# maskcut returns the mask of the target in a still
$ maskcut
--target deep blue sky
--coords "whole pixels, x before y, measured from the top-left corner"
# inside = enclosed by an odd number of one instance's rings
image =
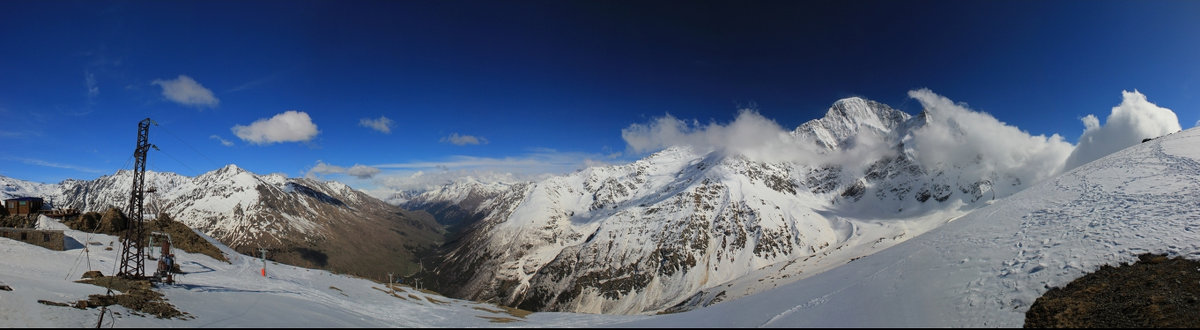
[[[1184,129],[1198,121],[1200,78],[1200,1],[293,1],[1,1],[0,8],[0,141],[7,149],[0,159],[0,175],[48,183],[68,178],[91,179],[125,167],[134,146],[136,122],[149,115],[161,125],[151,129],[151,141],[164,150],[150,153],[149,169],[196,175],[232,162],[257,173],[279,172],[301,177],[320,161],[334,166],[404,164],[401,168],[384,167],[382,175],[399,175],[441,164],[453,170],[474,161],[484,168],[566,171],[588,159],[619,163],[642,156],[627,152],[620,129],[669,113],[677,118],[729,122],[741,107],[751,105],[786,128],[820,117],[834,100],[859,95],[913,113],[921,111],[906,91],[925,87],[1036,135],[1057,133],[1074,143],[1084,128],[1078,118],[1094,113],[1103,120],[1121,100],[1120,91],[1138,89],[1157,105],[1175,110]],[[231,129],[290,110],[306,112],[320,132],[307,141],[258,145],[236,137]],[[216,106],[196,106],[168,100],[155,80],[170,80],[187,75],[220,99]],[[361,119],[384,116],[394,121],[388,134],[359,125]],[[451,134],[481,138],[480,144],[449,144]],[[362,188],[370,182],[331,175]],[[528,162],[548,162],[558,165],[539,167]],[[226,147],[214,135],[234,144]]]

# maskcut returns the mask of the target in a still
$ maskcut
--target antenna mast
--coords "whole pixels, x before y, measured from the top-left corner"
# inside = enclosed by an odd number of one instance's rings
[[[147,118],[138,123],[137,146],[134,153],[135,164],[133,171],[132,189],[128,205],[126,209],[126,215],[129,221],[129,227],[122,239],[122,245],[120,269],[117,275],[124,278],[135,278],[139,279],[144,277],[144,264],[145,260],[143,238],[143,210],[146,157],[148,149],[155,146],[148,143],[148,131],[151,123],[158,124]]]

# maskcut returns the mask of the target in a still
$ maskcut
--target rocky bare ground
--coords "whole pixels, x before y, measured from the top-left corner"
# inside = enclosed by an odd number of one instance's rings
[[[1200,262],[1177,257],[1171,258],[1165,255],[1143,254],[1136,263],[1115,267],[1107,265],[1060,288],[1053,288],[1037,299],[1026,314],[1024,328],[1064,327],[1200,327]]]

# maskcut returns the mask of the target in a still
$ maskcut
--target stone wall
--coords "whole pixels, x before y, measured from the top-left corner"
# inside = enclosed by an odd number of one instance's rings
[[[60,251],[65,250],[65,236],[62,230],[42,230],[18,228],[8,228],[0,227],[0,237],[7,238],[43,247],[48,249]]]

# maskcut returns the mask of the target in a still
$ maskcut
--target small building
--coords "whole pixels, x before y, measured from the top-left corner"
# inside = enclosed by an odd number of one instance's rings
[[[36,197],[23,197],[19,198],[6,199],[4,202],[9,215],[24,215],[35,214],[39,212],[43,205],[43,199]]]
[[[60,251],[65,250],[65,236],[62,230],[44,230],[17,228],[0,227],[0,237],[7,238],[43,247],[48,249]]]

